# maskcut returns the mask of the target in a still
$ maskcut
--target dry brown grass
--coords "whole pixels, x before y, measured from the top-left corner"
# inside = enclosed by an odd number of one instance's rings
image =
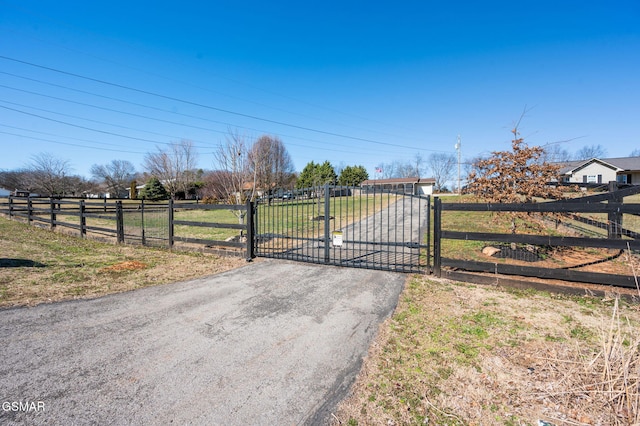
[[[417,276],[409,282],[394,316],[383,325],[348,399],[344,401],[335,416],[335,424],[364,425],[394,425],[417,424],[444,425],[536,425],[542,420],[558,425],[630,425],[639,423],[640,343],[638,329],[640,314],[637,306],[618,302],[617,298],[602,300],[588,296],[573,298],[534,292],[510,291],[492,287],[479,287],[447,282],[436,282]]]
[[[33,227],[0,217],[0,307],[31,305],[47,302],[101,296],[107,294],[127,291],[143,287],[191,279],[217,273],[243,265],[246,261],[237,257],[224,257],[192,252],[179,252],[97,242]]]

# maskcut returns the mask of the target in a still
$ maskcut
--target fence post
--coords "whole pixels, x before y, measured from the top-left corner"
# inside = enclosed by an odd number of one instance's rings
[[[325,197],[324,204],[324,262],[329,264],[330,258],[330,202],[329,185],[327,182],[324,186],[324,193]]]
[[[247,214],[246,227],[247,225],[246,241],[246,261],[249,262],[255,257],[255,248],[254,233],[255,227],[254,223],[255,217],[254,212],[255,204],[249,198],[246,203]]]
[[[427,221],[426,219],[427,225],[427,271],[429,271],[431,267],[431,195],[427,195]]]
[[[56,228],[56,224],[57,216],[55,212],[55,204],[54,200],[51,196],[50,199],[50,227],[52,230]]]
[[[31,197],[28,197],[27,201],[28,219],[28,224],[31,225],[32,221],[32,201]]]
[[[81,238],[87,237],[86,236],[86,225],[85,206],[85,202],[84,200],[80,200],[79,204],[80,220],[80,234]]]
[[[144,209],[145,211],[144,205],[145,207],[144,199],[142,199],[140,204],[141,210],[141,243],[144,247],[146,244],[145,232],[144,219]]]
[[[608,239],[620,239],[622,236],[622,215],[616,208],[616,212],[612,210],[608,212]],[[615,181],[610,181],[608,190],[611,194],[615,194],[618,189],[617,182]],[[618,196],[614,196],[610,201],[616,203],[623,202],[623,198]]]
[[[439,197],[435,197],[434,200],[434,275],[439,278],[441,277],[441,214],[442,210],[441,201]]]
[[[123,212],[122,201],[116,201],[116,225],[117,243],[121,244],[125,242],[124,235],[124,217]]]
[[[169,200],[168,207],[168,231],[169,247],[170,251],[173,247],[174,243],[174,201],[171,197]]]
[[[8,199],[9,203],[9,217],[12,218],[13,216],[13,196],[9,195]]]

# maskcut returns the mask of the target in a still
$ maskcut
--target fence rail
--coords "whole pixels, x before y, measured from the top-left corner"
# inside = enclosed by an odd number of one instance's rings
[[[437,196],[434,201],[434,274],[441,277],[443,267],[468,271],[513,275],[598,284],[614,285],[632,288],[636,288],[636,280],[634,276],[620,275],[572,270],[571,267],[540,267],[511,264],[501,261],[489,262],[442,256],[445,240],[500,243],[511,245],[525,245],[531,247],[545,246],[554,248],[565,247],[608,249],[619,250],[618,256],[625,250],[640,250],[640,241],[636,239],[638,232],[621,227],[624,214],[636,216],[640,213],[640,204],[622,203],[623,196],[637,194],[639,187],[622,190],[622,194],[606,194],[588,197],[582,203],[577,200],[534,203],[495,204],[487,203],[443,203]],[[599,238],[593,237],[562,235],[512,234],[496,232],[480,232],[443,229],[443,222],[448,212],[536,213],[537,214],[550,213],[557,226],[561,218],[587,224],[606,231],[606,235]],[[608,222],[593,220],[593,224],[580,215],[586,213],[607,214]],[[466,223],[473,223],[472,218],[467,218]],[[590,266],[594,262],[574,267]]]
[[[80,238],[97,237],[112,239],[118,243],[128,243],[161,246],[173,249],[176,242],[190,244],[204,245],[210,248],[235,249],[249,257],[253,252],[250,240],[243,242],[251,227],[245,223],[224,223],[224,212],[238,212],[242,218],[247,217],[252,221],[252,207],[250,203],[243,205],[213,205],[190,203],[175,203],[171,200],[163,203],[152,203],[141,200],[103,200],[97,201],[81,199],[76,200],[49,198],[38,198],[8,197],[0,199],[0,214],[34,223],[48,225],[52,230],[58,227],[72,229]],[[241,237],[233,241],[208,236],[222,229],[221,235],[233,234],[230,238],[239,233]],[[187,220],[189,214],[200,214],[206,216],[193,220]],[[182,219],[175,219],[176,214],[188,215]],[[239,216],[228,215],[228,221]],[[215,212],[221,212],[217,217]]]
[[[355,188],[325,186],[294,193],[287,199],[267,198],[241,205],[214,205],[179,202],[152,203],[133,200],[81,200],[12,197],[0,199],[0,213],[41,226],[68,228],[82,238],[101,236],[123,243],[164,246],[172,249],[174,244],[204,246],[245,255],[248,260],[256,255],[344,266],[442,274],[442,269],[524,276],[635,288],[637,282],[633,276],[579,270],[598,262],[585,262],[569,266],[544,262],[533,264],[525,256],[508,260],[485,257],[477,248],[490,243],[497,247],[531,248],[537,254],[537,250],[577,252],[590,247],[610,260],[616,260],[625,250],[640,252],[640,204],[624,203],[624,197],[640,193],[640,186],[574,200],[533,203],[498,204],[486,203],[443,203],[442,199],[384,192],[368,192]],[[487,213],[493,215],[510,214],[540,218],[547,228],[544,232],[510,233],[487,226]],[[454,227],[450,228],[456,211],[460,213]],[[617,254],[605,253],[603,249],[617,250]],[[456,245],[460,247],[458,253],[450,247]],[[484,214],[480,221],[473,217]]]

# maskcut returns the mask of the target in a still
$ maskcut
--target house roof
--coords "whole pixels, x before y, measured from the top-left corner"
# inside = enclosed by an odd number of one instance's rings
[[[572,161],[560,163],[560,174],[570,174],[595,162],[602,164],[607,167],[614,169],[618,172],[627,171],[640,171],[640,157],[620,157],[616,158],[601,158],[603,159],[594,158],[587,160]]]
[[[434,184],[436,179],[431,178],[407,177],[409,178],[400,178],[378,179],[369,179],[362,182],[361,185],[372,185],[395,184],[417,184],[421,183],[426,184]]]

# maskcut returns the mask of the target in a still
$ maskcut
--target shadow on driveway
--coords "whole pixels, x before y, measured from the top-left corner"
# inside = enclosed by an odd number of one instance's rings
[[[0,424],[170,424],[326,424],[333,409],[346,394],[358,371],[380,323],[392,314],[407,275],[386,272],[267,260],[250,264],[238,269],[206,278],[144,289],[95,299],[0,310],[0,389],[3,406],[0,410]],[[23,402],[27,410],[12,410],[21,406],[11,402]]]

